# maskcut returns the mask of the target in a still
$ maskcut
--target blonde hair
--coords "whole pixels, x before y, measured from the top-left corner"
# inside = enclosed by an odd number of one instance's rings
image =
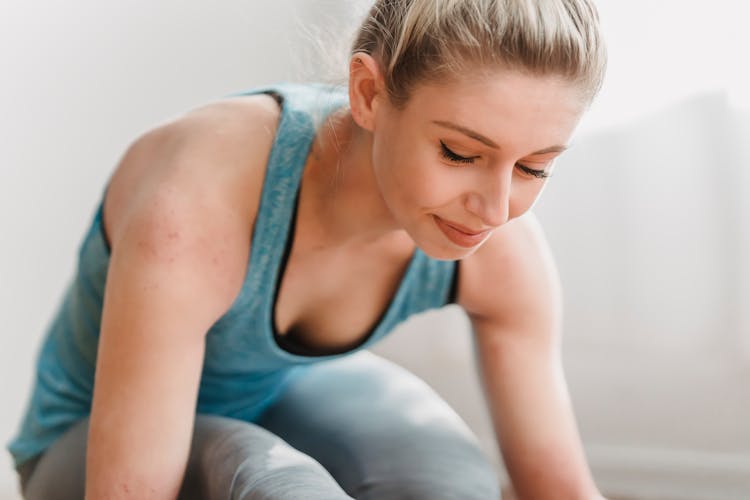
[[[356,34],[351,53],[364,52],[373,56],[379,63],[390,99],[395,106],[404,106],[411,93],[418,84],[481,74],[488,71],[505,68],[542,76],[551,75],[560,76],[580,86],[586,100],[590,102],[601,86],[606,66],[606,51],[599,27],[598,13],[591,0],[377,0]]]

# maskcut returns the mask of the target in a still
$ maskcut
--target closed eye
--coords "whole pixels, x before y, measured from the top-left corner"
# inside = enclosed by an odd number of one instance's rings
[[[445,158],[452,162],[466,164],[474,163],[475,158],[476,159],[480,157],[478,156],[467,157],[459,155],[451,150],[440,140],[441,150],[441,155]],[[516,167],[524,173],[533,177],[542,179],[550,177],[552,175],[544,170],[533,169],[517,162]]]
[[[516,165],[519,169],[527,174],[537,178],[547,178],[551,176],[551,174],[544,170],[532,169],[524,165],[517,163]]]
[[[441,150],[441,155],[445,158],[452,162],[457,163],[473,163],[475,159],[479,158],[479,156],[467,157],[462,156],[457,154],[451,150],[440,140]]]

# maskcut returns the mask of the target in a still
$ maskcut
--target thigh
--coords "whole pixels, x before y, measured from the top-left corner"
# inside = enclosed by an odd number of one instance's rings
[[[230,498],[240,500],[296,500],[303,498],[314,500],[351,500],[321,464],[285,443],[281,438],[254,424],[230,418],[198,414],[196,416],[190,451],[179,500],[224,500]],[[85,418],[73,426],[45,451],[32,471],[24,490],[24,498],[28,500],[84,499],[86,450],[89,419]]]
[[[302,376],[297,378],[258,422],[296,448],[314,457],[327,468],[348,494],[359,500],[442,499],[486,500],[500,498],[498,479],[492,466],[481,451],[476,438],[456,413],[424,382],[406,370],[367,351],[363,351],[347,357],[314,365]]]
[[[298,500],[302,498],[312,500],[351,500],[327,470],[313,458],[292,447],[271,432],[254,424],[230,418],[198,414],[196,421],[190,455],[179,500]]]
[[[32,469],[27,469],[28,476],[23,478],[26,480],[23,486],[23,498],[29,500],[84,499],[86,450],[88,427],[88,418],[84,418],[73,425],[52,444],[46,450],[38,459]]]

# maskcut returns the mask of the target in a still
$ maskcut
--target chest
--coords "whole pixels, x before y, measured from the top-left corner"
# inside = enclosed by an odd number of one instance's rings
[[[292,250],[283,269],[277,293],[274,312],[275,330],[282,336],[288,336],[313,349],[324,351],[348,350],[359,345],[379,322],[397,291],[410,262],[413,248],[391,249],[385,251],[381,248],[359,248],[309,252],[296,252]]]

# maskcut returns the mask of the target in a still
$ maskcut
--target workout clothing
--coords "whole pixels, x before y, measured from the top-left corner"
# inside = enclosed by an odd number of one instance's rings
[[[248,268],[240,293],[228,311],[212,325],[207,335],[196,413],[224,416],[251,423],[278,398],[285,386],[318,362],[331,360],[367,348],[385,336],[398,324],[410,316],[451,302],[455,293],[455,262],[432,259],[419,249],[415,250],[396,292],[378,321],[359,345],[346,352],[320,352],[293,339],[280,336],[274,329],[273,313],[280,280],[292,242],[301,175],[317,128],[325,117],[348,103],[345,88],[318,84],[286,84],[255,88],[235,95],[272,94],[281,104],[281,117],[268,162],[253,235]],[[76,272],[46,333],[36,359],[36,374],[31,395],[17,434],[7,445],[17,467],[45,450],[68,429],[90,413],[103,298],[111,250],[101,221],[106,186],[91,223],[79,248]]]
[[[405,369],[365,350],[352,355],[310,365],[304,377],[296,378],[254,423],[213,415],[196,414],[189,453],[178,500],[500,500],[499,483],[496,469],[484,456],[476,438],[456,413],[427,384]],[[63,500],[84,498],[88,417],[77,422],[43,453],[37,465],[34,458],[21,466],[23,499],[28,500]]]

